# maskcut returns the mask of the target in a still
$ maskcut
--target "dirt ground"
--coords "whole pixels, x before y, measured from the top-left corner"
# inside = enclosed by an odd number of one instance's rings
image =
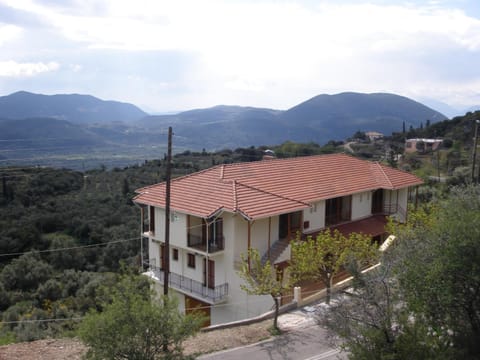
[[[202,332],[194,337],[187,340],[184,344],[184,353],[197,355],[240,346],[257,342],[271,337],[268,329],[272,324],[272,320],[266,320],[261,322],[249,325],[207,332]],[[0,346],[0,360],[62,360],[66,359],[71,360],[81,360],[87,349],[78,339],[47,339],[26,343],[22,343]]]

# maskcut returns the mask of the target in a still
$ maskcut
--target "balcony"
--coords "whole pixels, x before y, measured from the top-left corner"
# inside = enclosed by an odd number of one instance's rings
[[[211,288],[206,286],[200,282],[172,272],[169,272],[169,287],[180,292],[199,299],[210,304],[217,304],[223,302],[226,298],[228,294],[228,282]],[[164,276],[164,271],[158,267],[150,265],[149,270],[150,275],[156,280],[163,284]]]
[[[224,249],[224,237],[220,236],[210,239],[207,241],[204,237],[191,234],[188,234],[188,239],[187,243],[188,247],[190,247],[202,252],[209,253],[213,253],[225,250]]]

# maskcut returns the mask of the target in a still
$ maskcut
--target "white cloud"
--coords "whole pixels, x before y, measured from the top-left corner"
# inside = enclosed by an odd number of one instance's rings
[[[37,75],[41,73],[49,72],[57,70],[61,67],[57,62],[42,63],[44,62],[30,63],[20,63],[13,61],[0,61],[0,77],[29,77]]]
[[[472,98],[472,88],[478,83],[479,72],[473,73],[471,81],[447,77],[447,69],[440,70],[431,60],[436,56],[455,58],[458,53],[478,54],[480,50],[480,20],[443,1],[412,2],[394,1],[382,4],[336,1],[307,2],[297,1],[253,1],[189,0],[166,1],[138,0],[74,1],[60,7],[37,0],[0,0],[9,6],[39,16],[74,46],[94,52],[105,49],[115,49],[119,51],[182,52],[195,57],[181,79],[182,84],[193,84],[180,95],[180,88],[175,88],[175,95],[168,94],[170,103],[176,100],[183,107],[204,101],[207,105],[224,102],[284,108],[319,93],[330,93],[342,91],[388,91],[408,95],[429,91],[443,96]],[[175,79],[168,79],[169,86],[144,88],[155,89],[163,95],[172,89]],[[70,66],[73,71],[81,70],[84,75],[89,69],[79,60],[78,65]],[[168,83],[163,79],[155,79],[152,73],[152,83]],[[10,39],[13,35],[3,35],[0,27],[0,45],[3,38]]]
[[[22,32],[21,28],[17,26],[13,25],[4,25],[0,24],[0,46],[1,46],[9,42],[11,42],[17,40],[20,36]]]
[[[82,71],[83,67],[82,65],[78,64],[70,64],[69,67],[72,71],[76,73]]]

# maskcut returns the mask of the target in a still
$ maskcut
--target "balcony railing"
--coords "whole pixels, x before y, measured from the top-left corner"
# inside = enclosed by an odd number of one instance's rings
[[[200,298],[209,303],[214,304],[221,302],[228,296],[228,282],[211,288],[206,286],[200,282],[178,274],[171,272],[169,274],[169,287],[180,291],[184,293],[190,294]],[[163,283],[164,277],[164,271],[160,268],[152,265],[148,268],[153,272],[156,278],[158,278],[159,282]]]
[[[207,242],[205,238],[196,235],[188,234],[188,246],[204,252],[212,253],[224,250],[224,236],[219,236],[213,239],[211,239]]]
[[[388,215],[398,214],[403,221],[406,221],[407,217],[407,213],[405,209],[402,208],[399,204],[395,203],[390,203],[392,204],[384,204],[383,210],[384,208],[384,213]]]

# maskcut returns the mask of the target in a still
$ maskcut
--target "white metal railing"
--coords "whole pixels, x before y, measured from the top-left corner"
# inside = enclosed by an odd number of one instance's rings
[[[168,277],[169,287],[179,290],[183,292],[187,292],[202,298],[207,301],[213,303],[217,303],[222,301],[228,296],[228,282],[214,287],[209,287],[200,282],[176,273],[170,272]],[[164,272],[161,268],[151,265],[148,267],[163,284],[164,276]]]

